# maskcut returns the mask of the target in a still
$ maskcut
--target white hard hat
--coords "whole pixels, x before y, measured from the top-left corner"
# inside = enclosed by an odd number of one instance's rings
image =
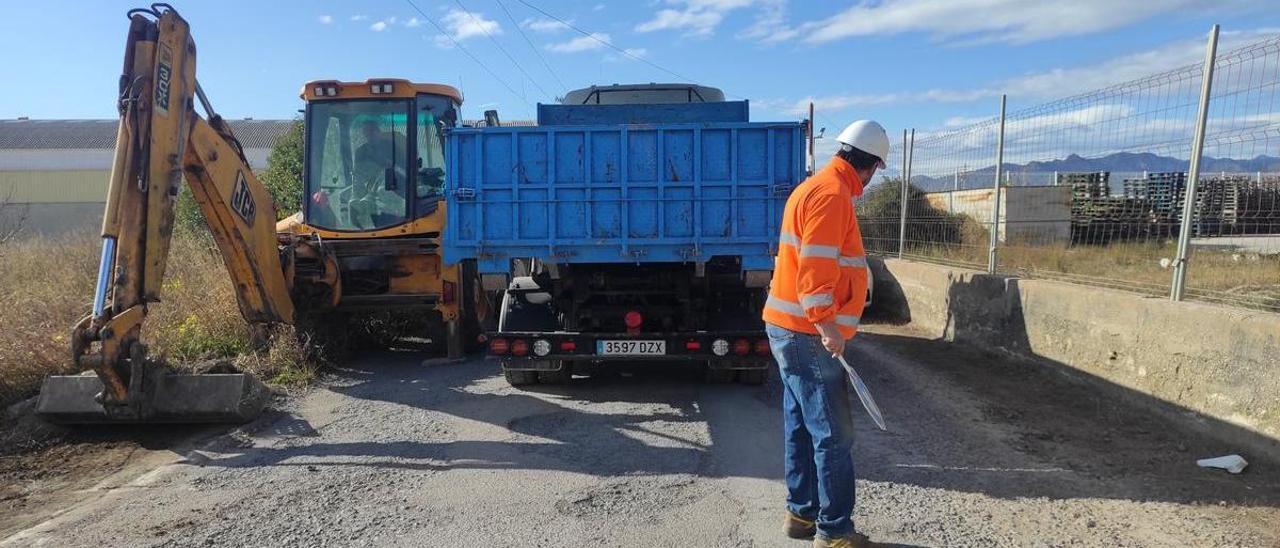
[[[880,167],[884,169],[890,145],[886,130],[877,122],[869,120],[858,120],[848,125],[836,138],[837,142],[850,146],[877,157],[881,160]]]

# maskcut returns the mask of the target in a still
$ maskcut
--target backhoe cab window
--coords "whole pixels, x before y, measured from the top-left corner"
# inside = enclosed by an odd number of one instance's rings
[[[308,119],[308,142],[309,154],[306,186],[307,204],[306,220],[313,226],[342,231],[372,230],[404,223],[408,217],[410,150],[408,146],[408,101],[381,101],[319,102],[311,104]]]
[[[456,122],[456,107],[450,98],[433,95],[419,95],[416,102],[417,168],[417,195],[420,203],[425,205],[441,200],[445,180],[444,149],[444,130],[454,126]],[[420,206],[420,212],[428,208]]]

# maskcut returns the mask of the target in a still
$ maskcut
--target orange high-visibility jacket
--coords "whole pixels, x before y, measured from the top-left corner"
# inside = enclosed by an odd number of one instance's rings
[[[776,263],[763,316],[767,323],[797,332],[816,334],[815,323],[834,321],[843,335],[849,339],[856,333],[865,302],[868,281],[867,262],[853,202],[862,192],[862,182],[852,166],[844,160],[835,156],[829,164],[802,183],[790,194],[784,209]]]

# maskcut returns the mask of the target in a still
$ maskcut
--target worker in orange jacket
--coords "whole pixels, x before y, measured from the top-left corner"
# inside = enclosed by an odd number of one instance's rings
[[[855,495],[854,463],[851,455],[853,430],[847,379],[837,356],[843,353],[845,343],[856,334],[865,301],[869,276],[867,262],[853,203],[879,167],[883,169],[890,145],[884,128],[874,121],[859,120],[846,127],[836,139],[841,147],[828,164],[792,191],[784,209],[775,268],[763,316],[774,357],[779,365],[783,387],[784,441],[784,465],[788,496],[783,531],[792,538],[814,538],[814,547],[846,548],[869,545],[866,536],[856,532],[852,519]]]

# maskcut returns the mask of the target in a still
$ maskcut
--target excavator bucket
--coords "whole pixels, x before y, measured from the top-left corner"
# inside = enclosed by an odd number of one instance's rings
[[[151,376],[141,394],[132,394],[135,399],[130,405],[103,405],[103,384],[96,375],[51,376],[44,381],[37,403],[37,414],[47,421],[60,424],[123,423],[245,423],[259,415],[271,397],[271,391],[254,376],[246,374],[194,374],[162,373]]]

